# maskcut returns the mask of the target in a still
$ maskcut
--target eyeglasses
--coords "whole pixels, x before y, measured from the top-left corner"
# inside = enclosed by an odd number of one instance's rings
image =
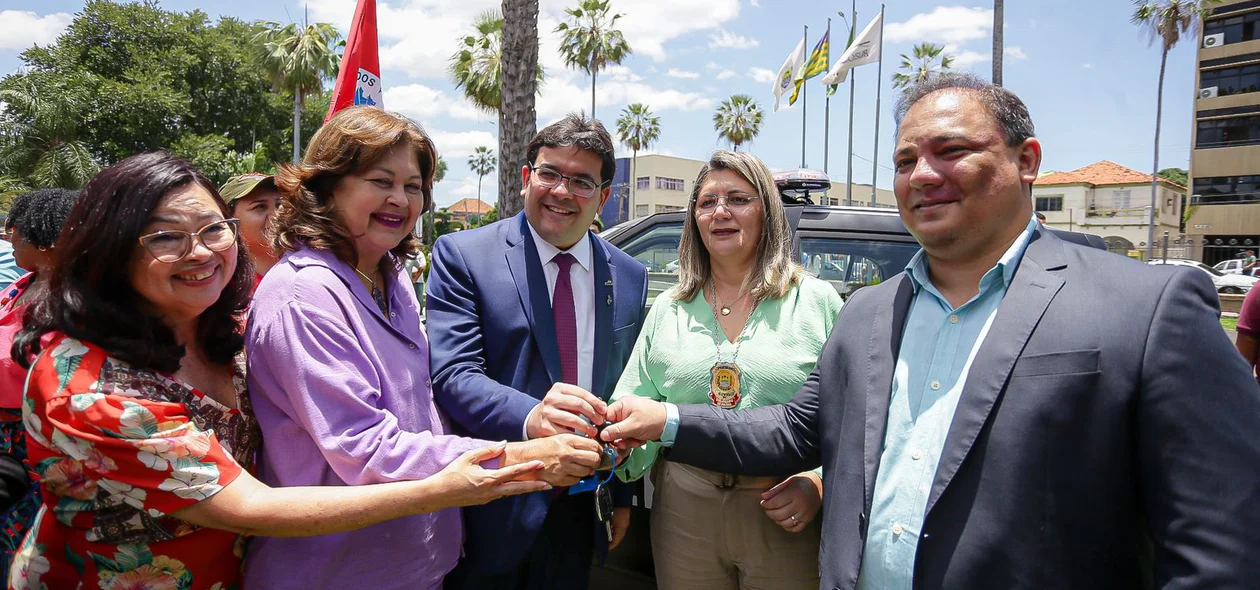
[[[164,263],[174,263],[186,257],[193,249],[194,238],[199,239],[206,248],[214,252],[224,251],[236,243],[240,220],[233,218],[210,223],[193,233],[180,230],[165,230],[141,236],[138,241],[157,261]]]
[[[761,198],[760,196],[741,193],[733,193],[728,195],[722,196],[709,194],[701,195],[695,199],[695,210],[701,214],[708,215],[712,214],[720,204],[724,204],[729,211],[743,211],[749,208],[756,201]]]
[[[586,178],[569,176],[560,173],[553,169],[530,166],[531,173],[535,175],[541,185],[547,188],[555,188],[562,182],[567,182],[566,189],[572,195],[583,198],[592,198],[602,185]]]

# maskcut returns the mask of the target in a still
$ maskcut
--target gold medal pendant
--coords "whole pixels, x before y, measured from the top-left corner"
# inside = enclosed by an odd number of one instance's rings
[[[712,403],[718,407],[729,409],[735,408],[741,398],[741,370],[734,362],[718,362],[711,368],[711,390],[709,396]]]

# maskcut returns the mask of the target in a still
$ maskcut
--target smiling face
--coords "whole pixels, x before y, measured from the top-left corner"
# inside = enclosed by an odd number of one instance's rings
[[[544,240],[562,250],[566,250],[578,242],[588,231],[594,219],[609,197],[610,189],[601,185],[606,179],[601,178],[602,159],[596,153],[570,146],[566,147],[544,147],[540,149],[534,163],[534,168],[551,170],[566,176],[587,179],[601,186],[592,197],[586,198],[574,196],[568,190],[567,181],[562,180],[554,187],[545,187],[528,167],[523,168],[523,183],[524,211],[529,224]]]
[[[345,224],[358,254],[360,270],[372,269],[386,253],[397,246],[409,236],[419,216],[423,213],[424,199],[420,166],[415,152],[406,145],[398,145],[391,149],[378,161],[340,179],[333,190],[333,207]]]
[[[764,203],[753,185],[733,170],[715,170],[706,175],[698,192],[697,201],[692,207],[702,242],[714,263],[733,262],[748,264],[754,259],[764,231],[765,219]],[[717,199],[717,205],[709,211],[701,211],[700,203]],[[741,205],[735,204],[749,197],[755,197]]]
[[[902,221],[930,255],[939,258],[958,258],[972,256],[1013,240],[1032,217],[1031,200],[1022,186],[1035,180],[1041,157],[1040,143],[1032,137],[1016,146],[1009,146],[995,118],[978,98],[966,91],[942,90],[921,98],[907,113],[901,124],[894,154],[895,171],[894,188]]]
[[[210,251],[200,240],[194,239],[191,250],[183,259],[171,263],[159,262],[151,253],[138,243],[128,268],[132,287],[147,302],[147,307],[170,324],[177,324],[197,317],[217,301],[235,272],[239,246],[234,245],[219,252]],[[141,234],[146,235],[161,231],[177,230],[194,233],[208,225],[225,218],[219,203],[207,189],[196,183],[190,183],[169,192],[154,210]]]

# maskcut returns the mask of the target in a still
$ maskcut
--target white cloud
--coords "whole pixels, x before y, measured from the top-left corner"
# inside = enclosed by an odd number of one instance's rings
[[[719,31],[709,36],[710,41],[709,48],[714,49],[748,49],[760,46],[758,40],[738,35],[724,29],[719,29]]]
[[[401,86],[386,86],[384,93],[384,101],[387,108],[417,120],[423,125],[435,118],[442,116],[467,120],[496,120],[496,115],[479,112],[466,100],[461,97],[451,97],[444,92],[421,84],[410,84]]]
[[[983,53],[967,50],[968,51],[954,52],[950,53],[954,58],[953,63],[953,67],[958,68],[965,68],[980,63],[991,61],[991,53]]]
[[[748,70],[748,77],[759,83],[773,84],[777,78],[777,72],[764,68],[753,67]]]
[[[716,63],[711,61],[705,64],[705,69],[711,71],[715,71],[723,68]]]
[[[716,80],[725,80],[733,77],[737,74],[732,70],[728,69],[724,69],[716,75]]]
[[[687,71],[674,68],[670,68],[666,74],[669,77],[683,79],[694,79],[699,78],[699,74],[695,72]]]
[[[72,15],[64,12],[54,13],[41,17],[31,11],[3,10],[0,14],[0,50],[24,50],[36,44],[45,45],[51,44],[72,22]]]
[[[497,151],[498,141],[496,135],[486,131],[476,130],[472,131],[450,132],[442,131],[430,128],[428,130],[438,151],[452,168],[463,164],[462,160],[473,153],[474,149],[479,146],[485,146]]]
[[[1008,47],[1004,49],[1004,54],[1005,58],[1015,61],[1020,61],[1027,60],[1028,57],[1021,47]]]
[[[434,195],[435,204],[440,208],[450,206],[463,199],[470,198],[478,198],[478,177],[471,174],[458,179],[448,178],[435,186]],[[481,184],[480,199],[494,206],[497,199],[498,184],[498,173],[497,169],[482,179]],[[448,166],[454,166],[454,162],[448,161]]]
[[[907,41],[918,42],[932,42],[956,44],[989,37],[993,24],[993,14],[991,9],[954,6],[936,7],[931,13],[921,13],[915,15],[905,22],[888,23],[885,28],[885,39],[893,43]]]
[[[657,113],[668,110],[692,111],[710,109],[715,105],[715,101],[701,94],[657,87],[638,81],[607,80],[602,77],[598,80],[596,113],[598,117],[610,120],[614,117],[608,114],[629,103],[643,103]],[[536,105],[540,127],[558,119],[570,112],[590,110],[590,88],[587,79],[570,76],[559,76],[547,81]]]
[[[1082,64],[1081,68],[1084,69],[1093,69],[1094,66],[1090,63],[1084,63],[1086,64]]]
[[[760,7],[761,5],[759,1],[760,0],[750,0],[750,3],[752,7]]]

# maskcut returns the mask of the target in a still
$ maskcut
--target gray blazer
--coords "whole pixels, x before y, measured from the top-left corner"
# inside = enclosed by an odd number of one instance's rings
[[[1036,231],[970,372],[946,441],[928,501],[914,569],[915,589],[1029,588],[1054,589],[1197,588],[1260,588],[1260,387],[1218,324],[1218,300],[1208,276],[1192,269],[1149,266],[1102,251],[1062,241],[1049,232]],[[913,289],[905,274],[857,291],[843,308],[813,374],[789,404],[732,412],[709,406],[685,406],[670,459],[720,471],[759,475],[784,475],[823,465],[825,474],[821,563],[822,588],[853,589],[858,577],[886,424],[894,366]]]

